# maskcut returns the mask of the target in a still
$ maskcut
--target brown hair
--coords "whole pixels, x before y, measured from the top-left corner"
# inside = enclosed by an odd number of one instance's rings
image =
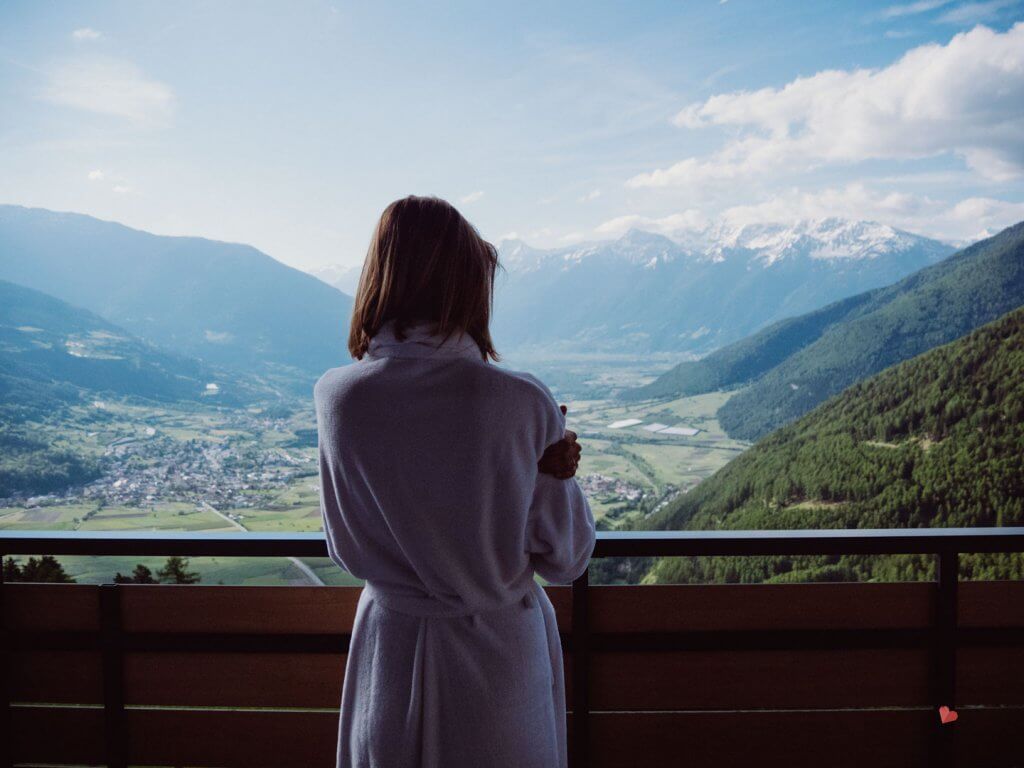
[[[446,340],[453,333],[469,333],[479,346],[483,359],[501,360],[491,341],[489,329],[496,269],[500,267],[496,248],[481,237],[475,228],[449,203],[436,197],[409,196],[392,203],[383,211],[372,237],[355,296],[347,348],[355,359],[361,359],[367,350],[371,339],[385,322],[394,319],[396,338],[403,340],[405,327],[418,321],[434,321]]]

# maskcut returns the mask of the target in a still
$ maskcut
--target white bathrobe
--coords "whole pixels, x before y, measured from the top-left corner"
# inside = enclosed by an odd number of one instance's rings
[[[389,322],[375,335],[363,360],[326,372],[315,385],[323,523],[332,560],[366,583],[357,608],[342,694],[337,768],[562,768],[566,767],[565,696],[559,636],[551,603],[534,578],[535,573],[553,583],[569,583],[585,570],[595,542],[595,521],[578,481],[538,473],[537,464],[547,446],[564,437],[565,419],[549,389],[533,375],[509,371],[486,362],[469,334],[444,341],[426,324],[413,325],[399,342]]]

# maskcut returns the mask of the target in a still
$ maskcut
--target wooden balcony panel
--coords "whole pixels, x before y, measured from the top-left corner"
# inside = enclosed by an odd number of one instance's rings
[[[804,708],[811,709],[928,705],[928,655],[920,650],[856,650],[638,652],[600,653],[591,655],[591,710],[704,710]]]
[[[130,632],[208,632],[268,634],[296,633],[302,634],[351,632],[361,587],[261,587],[142,585],[126,585],[122,592],[123,629]],[[567,586],[546,587],[555,609],[560,627],[567,631],[571,625],[571,591]]]
[[[567,632],[571,631],[572,625],[572,592],[570,587],[566,586],[548,586],[544,588],[554,608],[559,629],[563,632]]]
[[[125,702],[129,705],[195,706],[220,707],[339,708],[346,654],[240,653],[126,653],[124,668]]]
[[[290,634],[348,633],[351,629],[362,588],[208,586],[198,585],[126,585],[121,591],[123,629],[127,632],[238,633],[263,635]]]
[[[96,708],[38,707],[12,706],[10,712],[12,747],[12,759],[15,764],[105,765],[103,710]]]
[[[332,768],[335,764],[339,717],[336,712],[156,710],[129,709],[127,713],[128,759],[131,764],[190,766],[194,768]]]
[[[3,610],[4,627],[29,632],[93,632],[99,630],[99,587],[94,585],[62,584],[6,584],[4,590]]]
[[[774,630],[884,628],[901,629],[925,628],[930,624],[935,587],[932,583],[880,584],[822,584],[767,585],[670,585],[593,587],[589,588],[591,628],[594,632],[625,633],[724,630]]]
[[[956,701],[961,704],[994,706],[1005,705],[1024,706],[1024,648],[977,647],[957,649],[957,676]],[[1018,725],[1024,732],[1024,711]]]
[[[101,662],[100,653],[95,651],[18,651],[12,653],[9,660],[9,688],[11,700],[17,702],[80,704],[100,704],[103,699]]]
[[[960,582],[958,586],[958,622],[961,627],[1024,627],[1024,581],[981,581],[979,582]]]
[[[959,708],[959,718],[954,725],[957,729],[953,744],[956,756],[956,765],[966,768],[1016,768],[1024,763],[1024,708],[988,709]]]
[[[723,713],[596,713],[591,716],[591,768],[656,768],[672,766],[691,768],[721,768],[725,766],[771,765],[792,768],[904,768],[927,765],[928,733],[933,726],[930,711],[894,711]]]

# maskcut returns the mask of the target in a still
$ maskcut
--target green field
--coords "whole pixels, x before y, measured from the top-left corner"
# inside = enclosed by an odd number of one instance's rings
[[[254,532],[314,532],[322,529],[315,461],[315,425],[308,402],[272,412],[253,407],[243,411],[197,406],[152,406],[104,401],[71,408],[51,422],[31,426],[66,448],[101,457],[123,477],[121,487],[107,479],[102,488],[63,497],[41,497],[20,505],[0,506],[0,530]],[[746,444],[726,438],[713,415],[728,395],[718,393],[666,402],[640,402],[626,406],[600,398],[569,401],[567,424],[579,434],[584,450],[578,475],[601,527],[612,528],[628,518],[645,515],[660,501],[695,485],[744,449]],[[243,584],[354,583],[352,578],[327,559],[307,561],[313,577],[287,558],[195,558],[190,564],[205,583]],[[162,565],[162,558],[63,557],[68,573],[81,582],[108,582],[116,572],[128,573],[140,562],[155,571]],[[610,422],[630,418],[702,429],[698,436],[662,435],[635,427],[608,429]],[[183,463],[193,462],[197,472],[210,471],[183,490],[163,478],[178,479]]]

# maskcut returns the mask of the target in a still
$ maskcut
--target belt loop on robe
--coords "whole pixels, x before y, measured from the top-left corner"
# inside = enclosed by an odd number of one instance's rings
[[[477,614],[500,610],[520,602],[523,607],[530,608],[535,604],[534,590],[540,588],[533,580],[523,592],[506,602],[478,610],[448,604],[430,594],[414,595],[389,590],[369,581],[364,582],[363,593],[366,597],[371,598],[386,608],[404,614],[421,617],[470,617],[476,626],[475,618]]]

